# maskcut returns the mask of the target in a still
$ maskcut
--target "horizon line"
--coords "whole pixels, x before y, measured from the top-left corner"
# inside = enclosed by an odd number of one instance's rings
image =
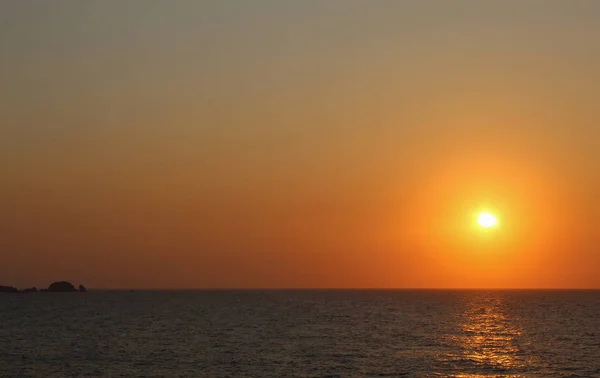
[[[247,288],[239,287],[209,287],[187,288],[115,288],[93,287],[87,290],[108,291],[129,291],[133,290],[140,291],[312,291],[406,291],[467,291],[490,290],[517,291],[531,291],[535,290],[542,291],[600,291],[600,287],[578,287],[574,288],[566,287],[472,287],[409,287],[400,287],[394,288],[384,287],[380,288],[362,287],[358,287],[354,288],[350,287],[251,287]]]

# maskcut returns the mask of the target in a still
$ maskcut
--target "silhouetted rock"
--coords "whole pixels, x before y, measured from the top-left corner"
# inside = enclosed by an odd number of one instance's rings
[[[47,289],[40,289],[39,292],[86,292],[87,290],[83,285],[79,285],[79,289],[76,289],[71,283],[64,281],[53,282]],[[27,288],[21,291],[14,287],[8,286],[4,286],[0,285],[0,293],[27,293],[38,292],[38,289],[35,287]]]
[[[60,282],[55,282],[50,285],[46,291],[49,292],[75,292],[77,291],[74,286],[70,283],[65,281],[58,281]]]
[[[15,293],[19,291],[14,287],[8,286],[4,286],[0,285],[0,292],[7,293]]]

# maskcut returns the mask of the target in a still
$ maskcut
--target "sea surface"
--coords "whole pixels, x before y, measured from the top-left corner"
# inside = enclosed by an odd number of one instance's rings
[[[166,291],[0,294],[0,376],[5,377],[554,377],[600,377],[600,291],[527,291],[365,290],[295,290],[239,291],[216,290],[212,291]]]

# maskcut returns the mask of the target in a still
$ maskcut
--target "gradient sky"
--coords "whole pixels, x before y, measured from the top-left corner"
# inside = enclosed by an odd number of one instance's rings
[[[0,285],[44,287],[58,278],[105,288],[298,287],[519,287],[600,288],[600,5],[596,0],[401,1],[373,0],[56,1],[8,0],[0,2]],[[485,209],[498,215],[500,227],[487,233],[474,227],[474,216]]]

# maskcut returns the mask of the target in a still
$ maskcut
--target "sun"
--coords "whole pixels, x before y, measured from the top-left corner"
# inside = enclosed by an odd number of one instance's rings
[[[497,224],[497,220],[495,216],[490,213],[486,212],[485,212],[478,214],[477,222],[480,226],[484,228],[488,228],[495,227]]]

